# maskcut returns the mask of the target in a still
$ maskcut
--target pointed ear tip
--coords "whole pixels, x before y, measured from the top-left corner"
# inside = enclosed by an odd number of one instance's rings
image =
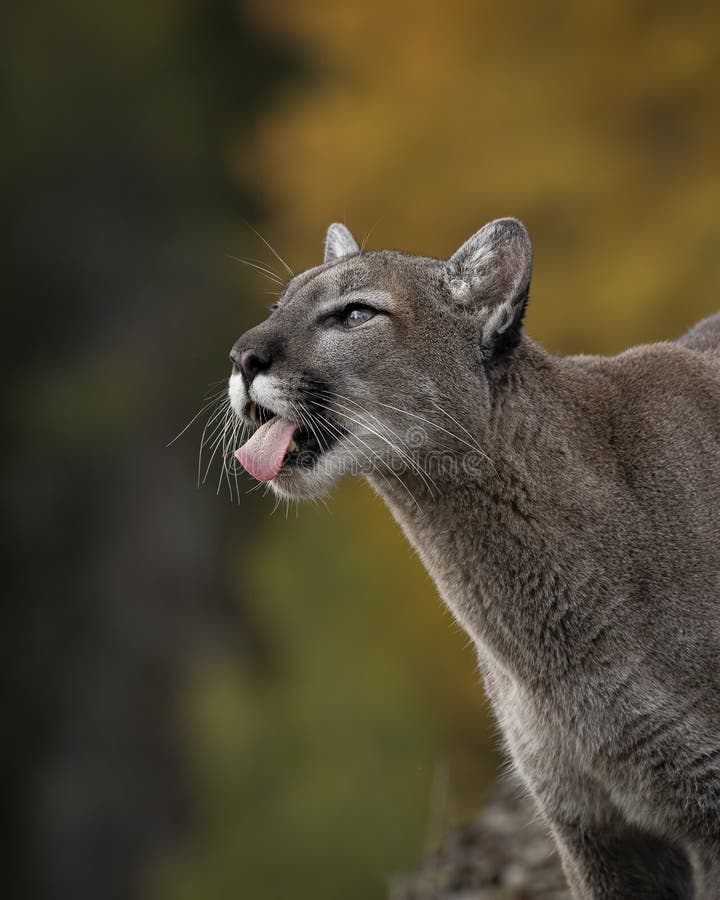
[[[325,239],[325,262],[330,260],[360,252],[360,247],[351,232],[344,224],[335,222],[329,225],[327,231]]]
[[[514,232],[515,234],[529,237],[528,229],[522,221],[515,217],[505,217],[495,220],[494,225],[510,232]]]

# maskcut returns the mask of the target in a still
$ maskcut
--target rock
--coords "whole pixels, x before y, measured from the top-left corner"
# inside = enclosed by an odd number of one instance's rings
[[[571,900],[555,848],[546,826],[539,817],[531,800],[514,784],[504,781],[494,789],[486,805],[473,821],[456,827],[444,838],[437,850],[426,857],[417,873],[399,878],[391,885],[389,900]]]

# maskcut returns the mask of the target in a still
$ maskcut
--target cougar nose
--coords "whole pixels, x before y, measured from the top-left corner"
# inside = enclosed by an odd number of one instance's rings
[[[233,348],[230,355],[231,360],[235,368],[243,373],[248,383],[251,383],[257,374],[269,368],[271,360],[266,356],[252,349],[248,349],[241,351]]]

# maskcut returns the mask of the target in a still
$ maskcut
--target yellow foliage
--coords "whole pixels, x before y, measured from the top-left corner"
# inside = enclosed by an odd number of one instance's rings
[[[443,3],[339,3],[322,0],[293,4],[276,0],[254,0],[253,11],[265,26],[302,42],[316,71],[309,84],[294,87],[264,124],[251,151],[245,145],[237,154],[238,169],[260,179],[270,203],[266,231],[298,268],[318,261],[324,226],[337,219],[346,221],[370,247],[392,247],[444,257],[486,220],[499,215],[516,215],[528,223],[536,248],[536,273],[529,322],[531,332],[559,351],[612,351],[639,340],[667,338],[713,308],[720,283],[720,120],[717,99],[720,82],[720,20],[712,6],[615,2],[576,4],[496,3],[459,0]]]

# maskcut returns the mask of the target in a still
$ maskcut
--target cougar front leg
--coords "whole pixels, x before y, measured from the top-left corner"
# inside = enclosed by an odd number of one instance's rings
[[[695,897],[693,873],[688,855],[684,849],[633,826],[615,822],[596,826],[563,824],[554,824],[553,829],[566,876],[576,900],[691,900]]]

